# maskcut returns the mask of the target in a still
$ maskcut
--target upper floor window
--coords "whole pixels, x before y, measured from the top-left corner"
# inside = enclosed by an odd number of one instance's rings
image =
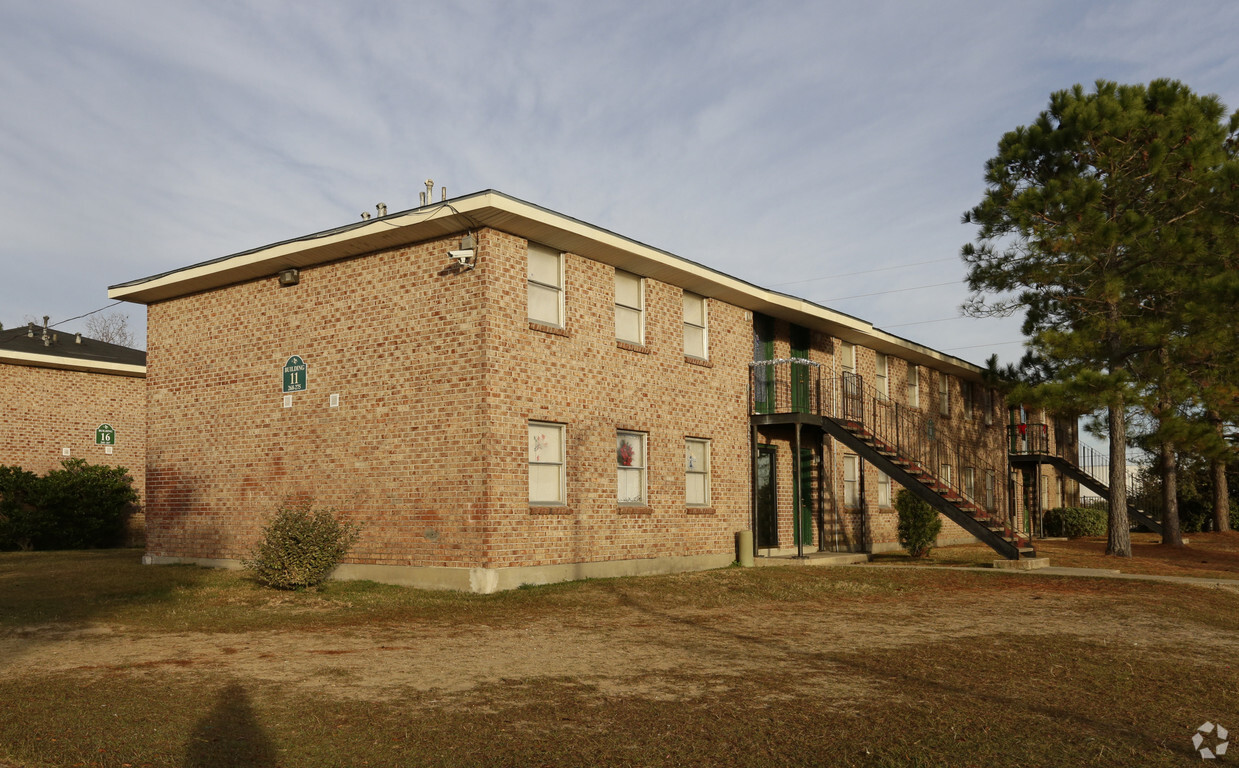
[[[880,399],[885,400],[889,399],[889,366],[888,355],[878,352],[875,355],[875,388]]]
[[[950,398],[949,400],[950,385],[949,376],[944,373],[939,373],[938,377],[939,389],[939,412],[941,416],[950,416]]]
[[[707,319],[707,305],[705,297],[683,292],[684,351],[685,355],[696,358],[708,359]]]
[[[913,408],[919,408],[920,378],[920,366],[909,365],[907,377],[907,385],[908,405]]]
[[[564,327],[564,281],[563,254],[548,247],[529,242],[528,251],[528,320],[556,327]]]
[[[637,344],[644,344],[644,280],[639,276],[616,269],[615,281],[616,338],[621,341]]]
[[[974,400],[975,398],[975,386],[974,382],[961,380],[961,398],[963,402],[964,414],[965,418],[970,420],[974,418],[975,406]]]
[[[840,347],[840,369],[844,372],[852,374],[856,373],[855,349],[854,345],[848,342],[841,342]]]

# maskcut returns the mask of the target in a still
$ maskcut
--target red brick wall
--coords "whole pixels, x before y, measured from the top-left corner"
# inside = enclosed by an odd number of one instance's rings
[[[694,364],[684,358],[682,289],[650,279],[645,280],[645,344],[639,348],[618,345],[615,335],[614,267],[570,254],[566,258],[566,320],[564,334],[533,328],[526,320],[526,242],[490,232],[484,259],[494,274],[489,281],[488,320],[494,344],[488,348],[487,422],[494,430],[487,455],[490,460],[491,565],[544,564],[733,552],[735,531],[750,527],[750,466],[746,379],[752,344],[751,315],[721,301],[708,301],[709,364]],[[565,507],[531,510],[527,500],[527,423],[532,420],[566,424],[567,500]],[[616,429],[648,433],[648,506],[635,508],[617,504]],[[706,509],[685,506],[685,437],[711,439],[712,506]]]
[[[264,519],[287,496],[312,497],[364,526],[350,563],[492,567],[732,552],[733,531],[747,527],[749,498],[745,373],[751,348],[751,324],[742,310],[710,301],[710,366],[691,365],[683,359],[681,290],[649,279],[646,283],[647,344],[642,352],[619,348],[614,339],[613,268],[577,256],[567,257],[567,335],[531,329],[526,318],[526,241],[492,230],[479,231],[477,268],[461,273],[447,265],[452,238],[301,270],[300,285],[281,288],[273,277],[155,304],[148,309],[148,377],[150,400],[148,551],[154,556],[240,558],[252,547]],[[568,504],[561,509],[529,509],[526,423],[533,418],[567,424]],[[615,428],[649,431],[649,507],[634,510],[616,505]],[[712,438],[714,506],[707,510],[685,508],[684,499],[684,436]],[[282,408],[281,367],[295,353],[309,365],[309,391],[293,395],[293,408]],[[340,393],[340,407],[329,408],[329,394]]]
[[[81,458],[92,464],[127,467],[140,497],[145,497],[144,471],[146,458],[145,387],[141,378],[0,363],[0,391],[3,395],[3,416],[0,420],[0,464],[15,465],[39,474],[59,468],[64,458],[63,449],[68,447],[71,458]],[[95,431],[103,423],[116,429],[117,441],[112,454],[107,454],[104,447],[95,445]]]
[[[447,240],[301,270],[300,285],[281,288],[276,276],[150,305],[148,320],[148,373],[151,449],[148,465],[148,553],[159,556],[241,558],[249,551],[264,521],[285,498],[310,498],[365,526],[350,560],[362,563],[480,565],[484,515],[484,452],[488,437],[482,420],[483,362],[482,269],[458,274],[448,269]],[[301,355],[308,365],[308,391],[292,394],[293,407],[283,408],[282,367],[291,355]],[[332,393],[341,395],[339,407],[329,407]]]

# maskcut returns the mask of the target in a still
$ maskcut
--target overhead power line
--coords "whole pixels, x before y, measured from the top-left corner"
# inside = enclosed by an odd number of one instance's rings
[[[960,280],[941,283],[880,291],[863,294],[819,300],[823,303],[875,296],[901,292],[905,292],[952,285],[960,285]]]
[[[61,320],[48,326],[50,328],[54,328],[63,324],[92,315],[123,303],[123,301],[118,301],[103,307],[65,320]]]
[[[861,275],[907,268],[907,267],[938,263],[949,261],[957,261],[959,257],[946,258],[908,263],[853,272],[830,275],[771,284],[770,287],[774,287],[813,282]]]

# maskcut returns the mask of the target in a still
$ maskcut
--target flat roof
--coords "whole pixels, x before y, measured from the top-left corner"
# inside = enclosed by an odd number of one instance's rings
[[[34,324],[0,331],[0,363],[136,377],[146,377],[146,355],[144,351],[54,330],[47,330],[47,344],[43,343],[44,329]]]
[[[270,276],[289,268],[304,268],[448,236],[470,229],[491,228],[682,288],[686,290],[827,333],[837,338],[972,379],[979,378],[982,369],[974,364],[879,329],[867,321],[794,296],[755,285],[668,252],[494,190],[487,190],[253,249],[109,287],[109,298],[148,304]]]

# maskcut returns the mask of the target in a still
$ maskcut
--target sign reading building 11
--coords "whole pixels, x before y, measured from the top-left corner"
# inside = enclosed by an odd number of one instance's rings
[[[289,358],[283,368],[283,393],[302,392],[308,390],[308,366],[300,356],[294,355]]]

